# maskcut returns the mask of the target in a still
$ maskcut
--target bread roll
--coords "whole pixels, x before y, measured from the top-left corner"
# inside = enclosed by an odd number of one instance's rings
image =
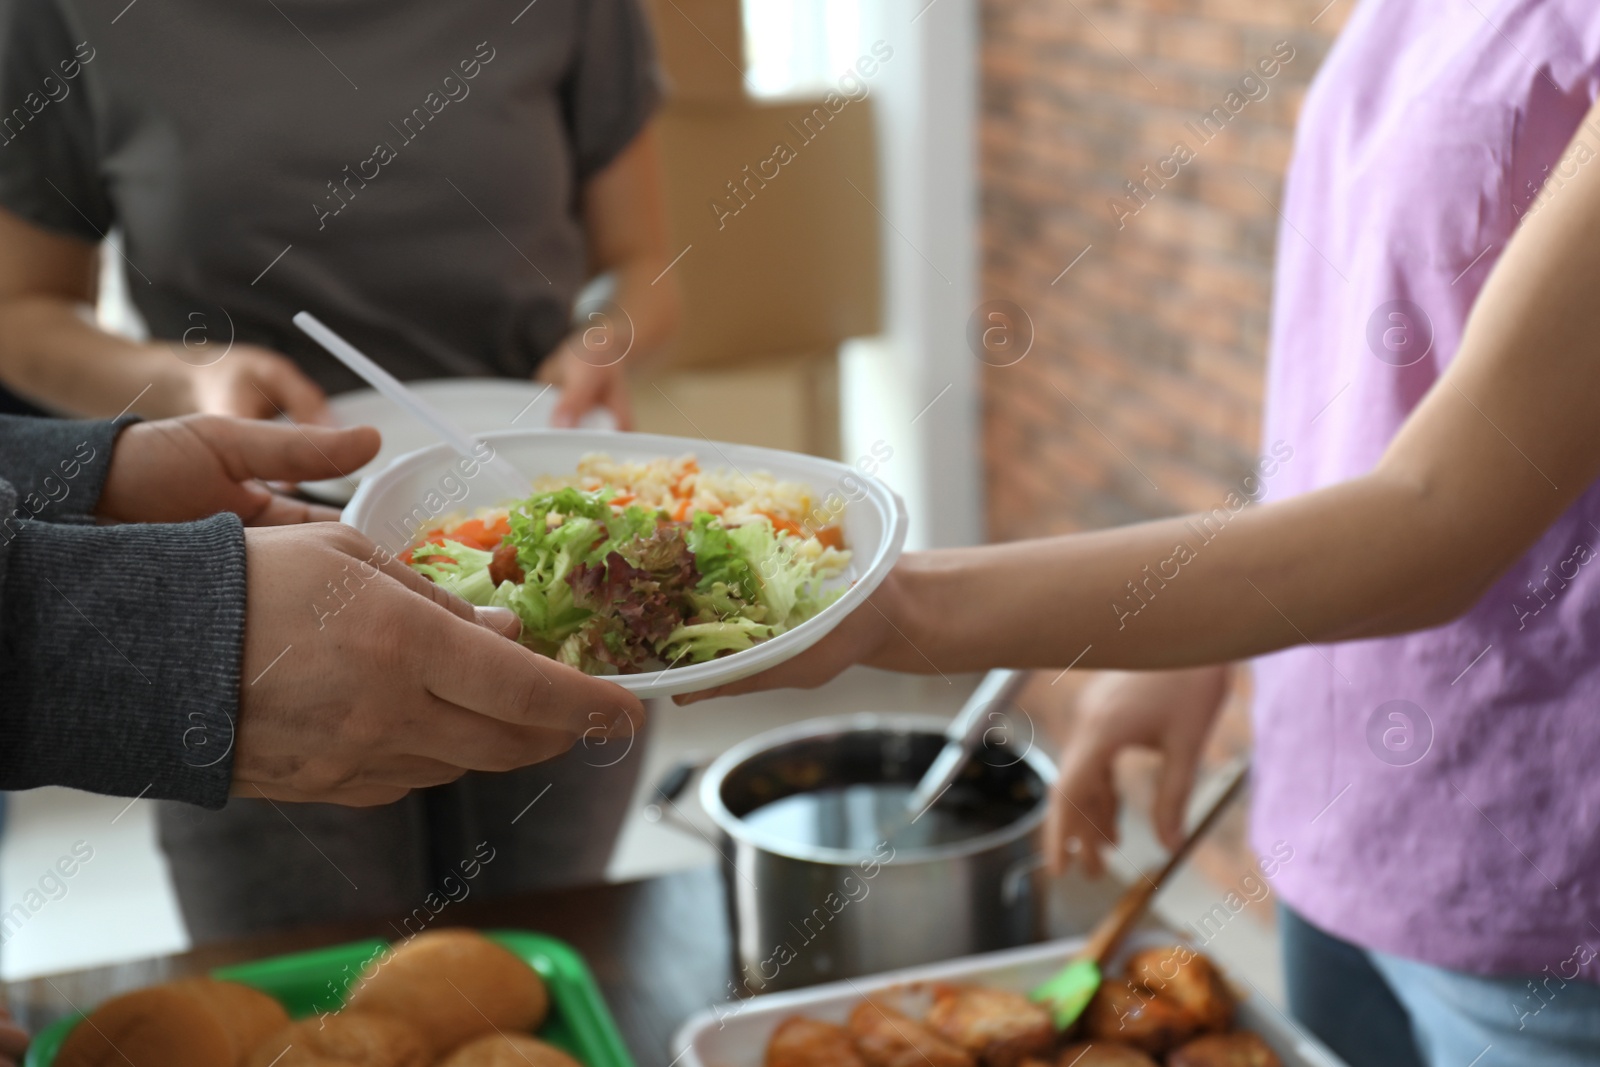
[[[175,984],[189,989],[208,1002],[226,1029],[233,1035],[240,1059],[247,1055],[268,1035],[280,1029],[290,1020],[283,1006],[274,997],[240,983],[199,979]]]
[[[541,979],[529,966],[511,952],[468,929],[445,929],[423,933],[402,943],[367,967],[347,998],[347,1008],[398,1017],[412,1023],[426,1037],[435,1056],[440,1056],[485,1033],[531,1031],[545,1019],[549,997]]]
[[[416,1027],[397,1018],[354,1011],[344,1011],[320,1016],[311,1016],[281,1028],[259,1043],[247,1061],[247,1067],[427,1067],[434,1061],[428,1043]]]
[[[580,1063],[564,1052],[533,1037],[521,1034],[492,1034],[474,1040],[456,1050],[438,1065],[438,1067],[583,1067]]]
[[[238,1067],[263,1036],[287,1024],[288,1018],[282,1006],[268,995],[236,983],[192,979],[131,992],[104,1002],[70,1032],[55,1060],[56,1067]]]

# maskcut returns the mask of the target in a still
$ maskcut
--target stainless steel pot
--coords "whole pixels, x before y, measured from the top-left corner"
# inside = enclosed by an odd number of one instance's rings
[[[1054,768],[1045,755],[996,731],[987,737],[943,804],[965,799],[986,805],[996,828],[969,838],[926,846],[894,846],[886,838],[867,848],[860,840],[847,848],[825,847],[785,838],[745,817],[784,797],[851,785],[914,784],[945,743],[943,721],[906,715],[858,715],[812,721],[760,735],[729,750],[711,764],[701,782],[701,804],[720,828],[740,981],[750,993],[780,990],[1018,945],[1037,938],[1041,913],[1037,856]]]

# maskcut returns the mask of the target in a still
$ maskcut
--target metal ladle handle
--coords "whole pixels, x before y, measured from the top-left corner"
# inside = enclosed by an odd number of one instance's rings
[[[923,776],[907,801],[907,811],[918,815],[937,799],[957,777],[970,759],[984,731],[986,715],[993,705],[1007,701],[1027,676],[1027,672],[1005,669],[988,672],[947,728],[945,745]]]

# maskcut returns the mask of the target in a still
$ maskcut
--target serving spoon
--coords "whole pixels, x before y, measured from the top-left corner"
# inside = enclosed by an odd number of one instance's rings
[[[1227,784],[1157,873],[1150,875],[1141,874],[1090,933],[1083,947],[1062,970],[1033,989],[1028,996],[1049,1010],[1057,1030],[1065,1030],[1079,1018],[1102,983],[1104,966],[1130,930],[1142,917],[1155,896],[1196,845],[1213,827],[1221,815],[1240,793],[1248,775],[1249,761],[1242,760],[1228,773]]]
[[[883,841],[893,841],[939,800],[973,756],[985,732],[986,713],[995,705],[1005,702],[1025,678],[1025,672],[1001,669],[987,673],[947,727],[944,746],[923,774],[901,809],[876,825],[875,832]]]
[[[505,496],[521,499],[531,492],[530,480],[496,452],[485,462],[477,451],[479,443],[438,409],[417,394],[309,312],[301,311],[293,316],[293,323],[380,394],[415,417],[459,454],[477,461]]]

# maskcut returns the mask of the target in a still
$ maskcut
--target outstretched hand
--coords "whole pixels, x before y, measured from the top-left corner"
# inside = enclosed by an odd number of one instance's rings
[[[593,410],[602,409],[610,412],[620,430],[634,429],[634,420],[627,380],[620,362],[605,362],[605,354],[590,354],[576,337],[563,344],[540,376],[560,384],[561,398],[552,416],[552,425],[558,428],[576,428],[583,417]]]
[[[1047,867],[1059,875],[1076,859],[1090,878],[1099,877],[1105,869],[1099,850],[1103,843],[1116,844],[1118,800],[1112,773],[1115,756],[1127,747],[1151,748],[1161,753],[1162,765],[1152,815],[1158,837],[1169,850],[1181,841],[1185,811],[1203,746],[1229,687],[1230,667],[1224,665],[1174,670],[1133,672],[1109,671],[1095,676],[1081,691],[1070,724],[1070,733],[1060,757],[1057,788],[1052,791],[1045,843]]]
[[[338,519],[337,509],[304,503],[273,492],[265,482],[326,479],[350,473],[373,458],[380,444],[378,432],[370,427],[342,429],[247,420],[215,415],[194,415],[132,424],[119,434],[96,513],[101,517],[126,522],[184,522],[231,510],[248,525],[277,525]]]
[[[325,424],[330,416],[326,394],[293,361],[279,353],[258,346],[240,344],[231,346],[223,358],[187,369],[188,409],[204,413],[267,420],[281,414],[298,424]]]
[[[425,578],[349,526],[332,523],[247,530],[247,613],[232,787],[236,795],[361,806],[394,802],[410,790],[447,783],[470,770],[506,771],[551,758],[578,746],[632,735],[643,722],[643,705],[630,693],[613,683],[538,655],[514,640],[520,627],[516,615],[501,608],[476,608]],[[196,747],[211,740],[202,731],[185,742]]]

